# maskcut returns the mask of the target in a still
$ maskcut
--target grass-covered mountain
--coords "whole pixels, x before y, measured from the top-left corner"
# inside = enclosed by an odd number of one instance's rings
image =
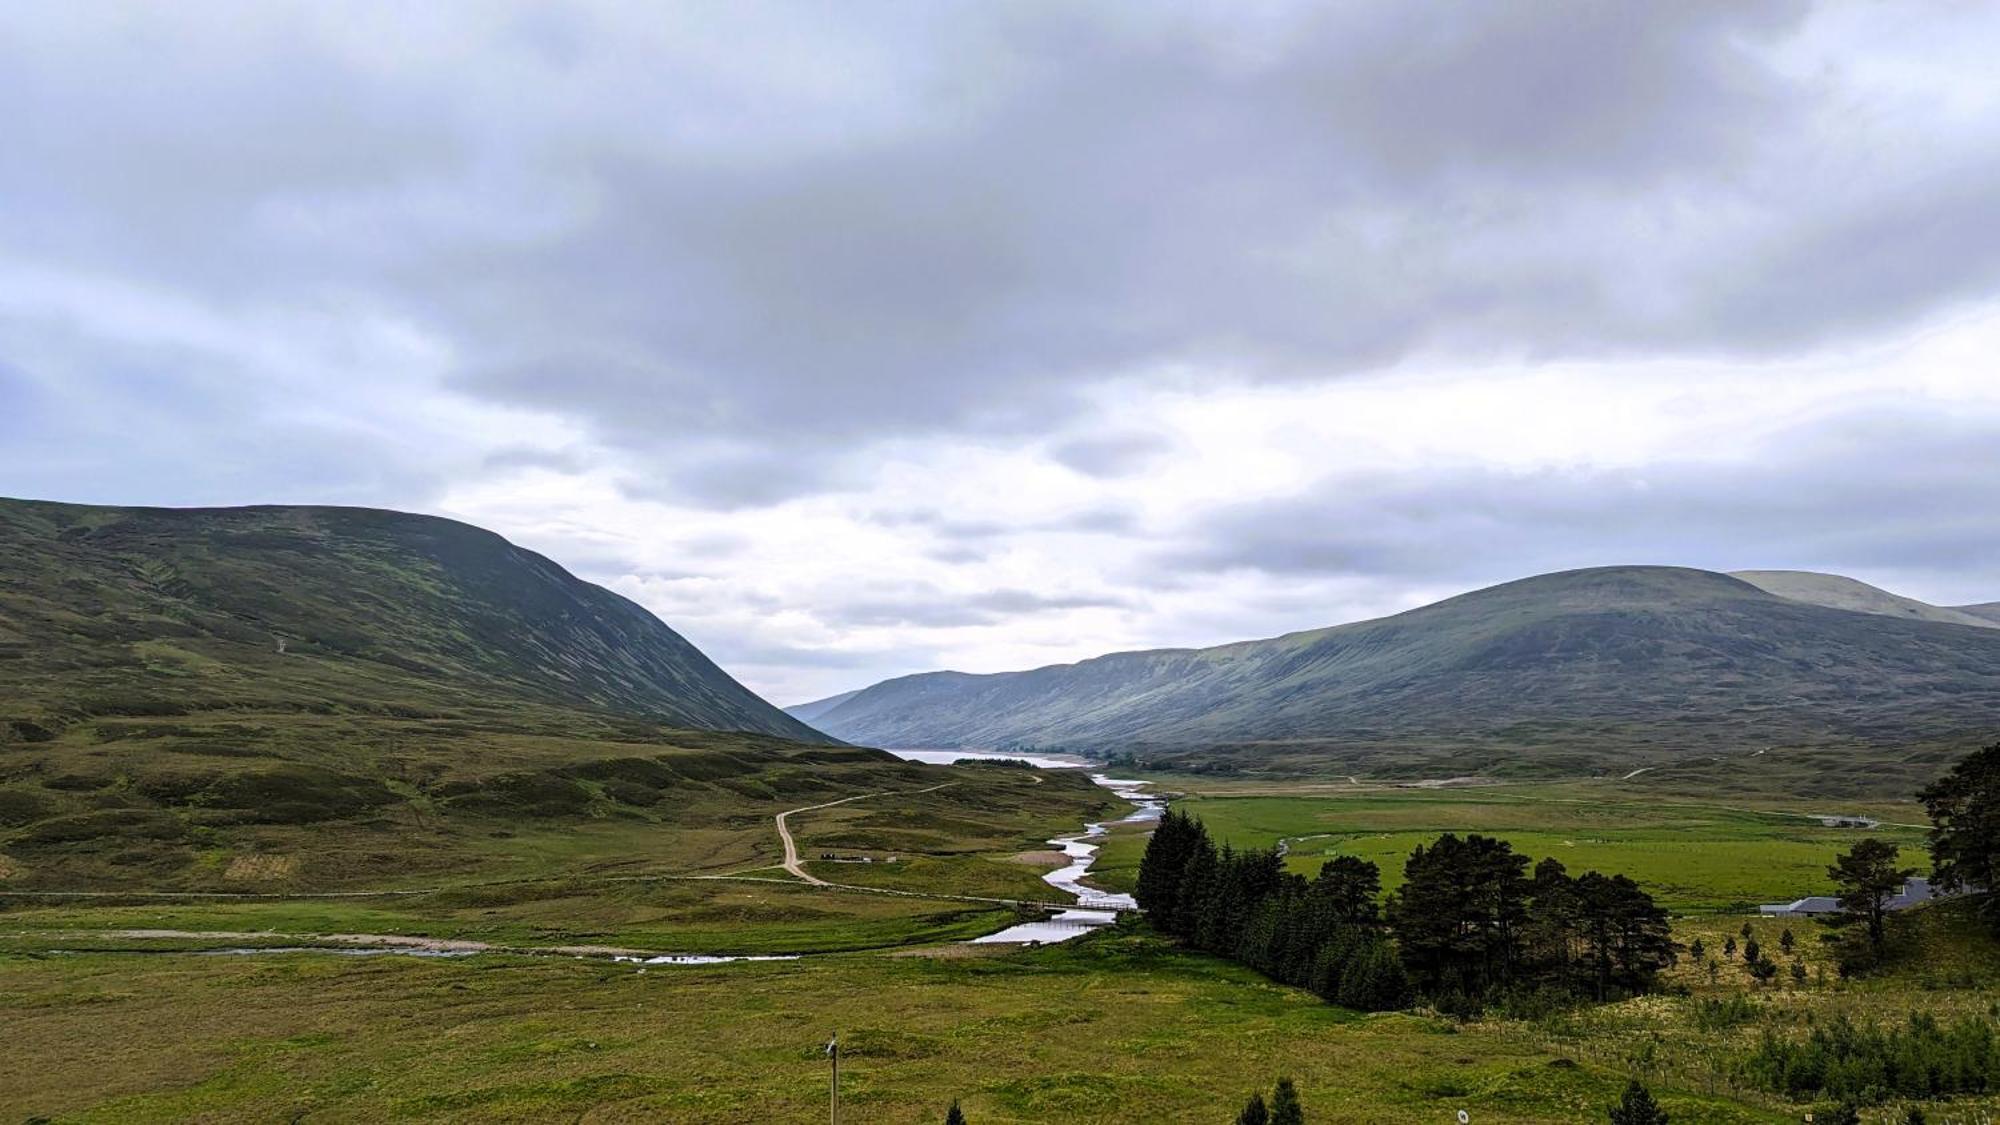
[[[298,890],[657,869],[684,870],[772,861],[771,813],[791,806],[921,783],[926,771],[876,752],[838,746],[754,696],[644,609],[490,533],[448,520],[362,509],[278,507],[164,511],[0,500],[0,888]]]
[[[1562,769],[1779,747],[1965,745],[2000,725],[2000,630],[1858,612],[1783,598],[1729,575],[1682,568],[1618,567],[1551,574],[1481,590],[1391,617],[1207,649],[1117,653],[1072,664],[1001,674],[928,673],[883,682],[815,713],[815,725],[842,738],[876,745],[1036,747],[1198,754],[1235,762],[1416,772]]]
[[[1845,576],[1804,571],[1778,570],[1731,571],[1732,576],[1780,597],[1828,607],[1901,618],[1978,627],[2000,627],[2000,620],[1979,615],[1979,607],[1942,607],[1893,593]]]
[[[1951,607],[1958,612],[1973,616],[1996,625],[2000,625],[2000,602],[1993,602]]]
[[[212,509],[111,508],[0,500],[0,728],[20,738],[94,716],[167,715],[263,709],[417,716],[528,706],[572,709],[699,729],[734,730],[821,741],[816,732],[750,693],[649,611],[487,531],[445,519],[359,508],[263,507]]]
[[[786,712],[800,721],[810,723],[817,716],[838,707],[859,693],[859,689],[786,708]]]

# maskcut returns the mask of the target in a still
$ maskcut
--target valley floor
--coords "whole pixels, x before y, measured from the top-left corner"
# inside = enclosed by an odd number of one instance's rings
[[[1226,1120],[1253,1088],[1290,1074],[1317,1122],[1446,1121],[1459,1108],[1483,1124],[1597,1120],[1629,1075],[1645,1078],[1679,1122],[1797,1121],[1800,1108],[1739,1084],[1731,1068],[1765,1028],[1796,1032],[1806,1011],[1896,1020],[1911,1008],[1947,1014],[1988,1010],[2000,997],[1991,962],[1949,988],[1916,981],[1755,992],[1752,1022],[1720,1032],[1697,1027],[1698,997],[1749,991],[1737,982],[1694,983],[1695,997],[1653,997],[1542,1020],[1493,1019],[1464,1025],[1418,1014],[1359,1015],[1128,929],[1066,945],[973,957],[853,954],[790,961],[678,967],[488,956],[464,958],[92,954],[0,956],[0,998],[10,1045],[0,1059],[0,1116],[85,1121],[351,1121],[402,1118],[449,1121],[677,1121],[812,1120],[824,1111],[826,1064],[818,1048],[837,1029],[844,1047],[843,1093],[849,1121],[934,1122],[953,1097],[979,1122]]]
[[[1012,921],[1013,910],[961,901],[819,887],[788,876],[769,804],[730,823],[746,863],[729,879],[570,875],[377,900],[13,902],[0,915],[0,1120],[119,1121],[796,1121],[825,1114],[826,1035],[841,1033],[845,1121],[935,1123],[955,1098],[975,1123],[1228,1121],[1253,1090],[1292,1076],[1314,1122],[1449,1121],[1462,1108],[1477,1124],[1596,1121],[1631,1076],[1646,1080],[1678,1122],[1796,1122],[1807,1108],[1747,1085],[1739,1065],[1766,1032],[1790,1037],[1840,1013],[1865,1023],[2000,1012],[2000,953],[1954,909],[1917,911],[1903,920],[1903,967],[1877,980],[1839,982],[1818,923],[1745,918],[1744,904],[1814,891],[1830,857],[1857,836],[1793,814],[1817,809],[1784,800],[1733,809],[1658,794],[1640,777],[1599,785],[1404,791],[1353,786],[1278,796],[1250,784],[1205,785],[1179,802],[1244,846],[1290,840],[1290,864],[1308,871],[1329,854],[1389,854],[1440,830],[1497,832],[1530,851],[1655,882],[1678,914],[1676,937],[1716,948],[1748,920],[1766,950],[1790,927],[1807,980],[1755,987],[1736,964],[1675,969],[1671,994],[1541,1017],[1458,1022],[1426,1014],[1361,1015],[1157,939],[1137,921],[1062,945],[1021,950],[962,944]],[[1071,832],[1097,796],[1000,772],[968,772],[966,787],[887,793],[788,817],[802,872],[914,894],[1045,895],[1033,846],[1053,828]],[[681,965],[488,951],[456,957],[200,952],[214,947],[300,945],[339,933],[483,942],[517,951],[579,944],[678,953],[807,954],[800,959]],[[1102,885],[1128,881],[1144,837],[1132,832],[1106,847]],[[1742,996],[1752,1006],[1722,1027],[1701,1014],[1702,1000]],[[1932,1105],[1931,1121],[1975,1120],[2000,1102]]]

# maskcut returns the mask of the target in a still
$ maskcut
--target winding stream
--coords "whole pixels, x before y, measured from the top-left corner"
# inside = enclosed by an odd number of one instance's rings
[[[1116,909],[1137,905],[1129,894],[1107,892],[1087,885],[1084,881],[1111,826],[1148,822],[1161,817],[1165,803],[1145,793],[1145,782],[1092,773],[1091,780],[1138,806],[1132,813],[1116,820],[1086,824],[1084,833],[1050,840],[1071,862],[1043,876],[1045,882],[1077,899],[1078,906],[1038,921],[1021,923],[972,940],[971,944],[1004,944],[1047,943],[1066,940],[1116,922]],[[890,750],[896,757],[939,765],[968,760],[1020,760],[1042,769],[1088,768],[1083,760],[1042,755],[997,753],[980,751]]]

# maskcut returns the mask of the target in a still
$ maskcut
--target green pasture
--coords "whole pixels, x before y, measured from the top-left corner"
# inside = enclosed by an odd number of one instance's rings
[[[1826,828],[1806,812],[1847,812],[1846,808],[1797,805],[1735,808],[1683,798],[1655,799],[1617,791],[1589,792],[1527,786],[1438,791],[1379,791],[1307,796],[1193,795],[1175,801],[1175,808],[1200,817],[1218,839],[1239,847],[1267,847],[1289,839],[1287,869],[1310,876],[1333,855],[1353,855],[1379,864],[1387,891],[1400,884],[1404,861],[1412,850],[1446,832],[1486,834],[1502,838],[1531,858],[1555,857],[1574,874],[1591,869],[1633,877],[1675,913],[1694,914],[1753,910],[1759,904],[1832,891],[1825,869],[1836,855],[1864,836],[1879,836],[1902,846],[1906,863],[1923,871],[1928,866],[1921,829],[1889,826],[1868,830]],[[1114,837],[1100,861],[1098,882],[1108,887],[1129,887],[1144,847],[1143,835]]]

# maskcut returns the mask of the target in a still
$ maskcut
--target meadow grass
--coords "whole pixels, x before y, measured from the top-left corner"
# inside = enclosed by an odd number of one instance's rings
[[[445,1121],[680,1121],[809,1120],[824,1112],[826,1068],[818,1047],[837,1029],[845,1046],[844,1095],[850,1121],[934,1122],[954,1097],[976,1122],[1226,1120],[1252,1089],[1292,1075],[1318,1122],[1444,1120],[1463,1107],[1479,1122],[1576,1121],[1599,1115],[1625,1080],[1626,1061],[1588,1057],[1528,1023],[1460,1024],[1414,1014],[1363,1016],[1140,934],[1112,933],[1066,945],[989,957],[838,956],[795,962],[673,968],[493,957],[454,961],[291,954],[251,958],[95,954],[58,957],[0,956],[0,999],[14,1042],[0,1066],[0,1114],[86,1121],[366,1120],[409,1117]],[[1665,1075],[1655,1085],[1679,1121],[1772,1122],[1789,1118],[1743,1092],[1684,1087]]]
[[[1833,890],[1826,869],[1836,855],[1864,836],[1879,836],[1902,846],[1906,865],[1927,869],[1921,829],[1887,826],[1866,830],[1828,828],[1802,814],[1848,810],[1766,799],[1762,808],[1723,806],[1682,797],[1670,798],[1552,786],[1495,786],[1444,790],[1357,790],[1309,796],[1248,795],[1228,788],[1184,797],[1174,807],[1200,817],[1217,839],[1239,847],[1266,847],[1289,839],[1287,869],[1309,876],[1334,855],[1353,855],[1379,864],[1386,890],[1401,884],[1403,863],[1413,849],[1446,831],[1497,836],[1532,858],[1555,857],[1574,873],[1592,869],[1631,876],[1669,909],[1682,915],[1731,912]],[[1100,860],[1097,880],[1110,888],[1129,887],[1145,842],[1142,833],[1115,834]]]

